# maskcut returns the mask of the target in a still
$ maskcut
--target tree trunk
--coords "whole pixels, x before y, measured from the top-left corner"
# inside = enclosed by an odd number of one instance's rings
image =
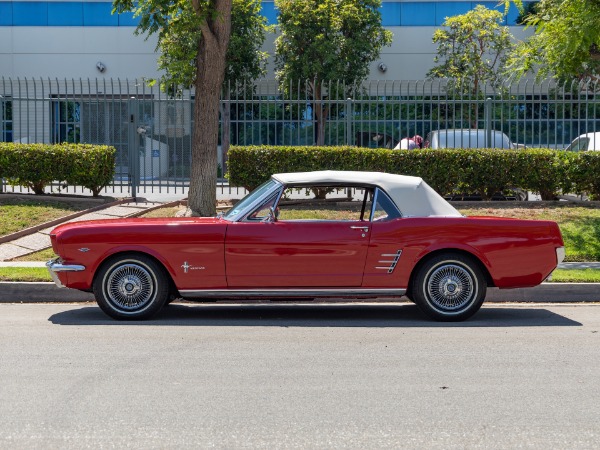
[[[308,83],[312,90],[313,102],[313,113],[315,121],[314,144],[317,146],[324,146],[325,142],[325,126],[328,114],[328,105],[323,104],[324,101],[322,93],[322,82],[316,79],[314,82]]]
[[[231,100],[230,86],[227,86],[224,92],[222,118],[222,132],[221,143],[223,162],[222,172],[224,177],[228,169],[228,152],[230,145],[231,116],[231,109],[230,98]]]
[[[188,197],[188,206],[193,216],[214,216],[216,211],[217,150],[219,131],[219,104],[221,88],[223,83],[225,67],[225,57],[229,39],[231,24],[231,6],[232,0],[215,0],[214,7],[217,12],[214,17],[210,17],[201,25],[202,37],[198,45],[198,58],[195,91],[194,127],[192,149],[192,160],[190,186]]]

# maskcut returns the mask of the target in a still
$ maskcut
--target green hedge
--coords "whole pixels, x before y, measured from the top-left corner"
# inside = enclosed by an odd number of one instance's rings
[[[573,186],[572,191],[579,193],[587,193],[593,199],[600,200],[600,151],[588,151],[579,153],[578,156],[569,167],[570,177],[573,182]]]
[[[58,182],[76,186],[82,186],[91,190],[94,196],[98,196],[99,192],[113,180],[115,168],[115,151],[114,147],[83,144],[34,144],[0,143],[0,178],[5,178],[10,185],[27,187],[37,194],[44,194],[44,188],[53,182]]]
[[[582,154],[543,149],[504,150],[488,149],[464,149],[395,151],[383,149],[369,149],[354,147],[297,147],[252,146],[248,147],[232,147],[229,152],[229,179],[231,184],[252,189],[269,178],[274,173],[326,170],[344,170],[375,171],[420,176],[441,195],[476,193],[489,200],[494,193],[517,188],[538,193],[546,200],[555,198],[560,192],[587,193],[597,195],[600,185],[597,175],[600,164],[600,152],[589,152]]]

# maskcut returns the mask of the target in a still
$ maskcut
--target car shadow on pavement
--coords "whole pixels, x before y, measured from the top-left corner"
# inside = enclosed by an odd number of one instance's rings
[[[461,322],[437,322],[427,319],[416,306],[411,304],[386,305],[368,304],[255,304],[217,304],[175,303],[166,307],[150,320],[142,321],[119,321],[109,318],[97,306],[74,307],[73,309],[52,315],[48,321],[58,325],[122,325],[159,326],[254,326],[277,327],[377,327],[385,328],[394,327],[420,327],[424,328],[441,327],[506,327],[557,326],[579,326],[583,324],[541,307],[503,307],[485,306],[471,319]]]

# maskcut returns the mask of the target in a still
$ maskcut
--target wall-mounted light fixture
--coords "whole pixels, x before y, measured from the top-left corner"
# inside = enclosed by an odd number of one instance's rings
[[[104,73],[106,71],[106,67],[103,63],[99,61],[96,65],[97,70],[101,73]]]
[[[380,64],[379,62],[378,68],[380,72],[385,73],[387,71],[387,67],[382,61]]]

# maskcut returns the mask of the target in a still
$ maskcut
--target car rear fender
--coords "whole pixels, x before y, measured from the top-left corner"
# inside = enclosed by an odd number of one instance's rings
[[[473,247],[466,245],[456,245],[450,246],[436,245],[423,250],[415,258],[409,281],[409,285],[410,287],[414,276],[426,261],[431,258],[442,253],[457,253],[465,255],[473,259],[474,262],[478,264],[485,278],[486,282],[489,287],[494,287],[495,284],[490,272],[490,262],[483,254]]]

